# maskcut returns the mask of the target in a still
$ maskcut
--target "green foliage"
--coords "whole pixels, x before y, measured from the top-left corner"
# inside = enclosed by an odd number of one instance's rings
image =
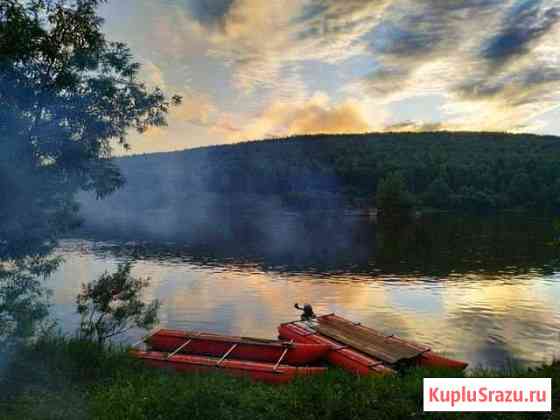
[[[530,202],[533,196],[534,190],[529,176],[524,170],[515,174],[512,178],[509,184],[507,192],[513,199],[519,202]]]
[[[239,196],[256,197],[254,206],[270,197],[288,208],[369,207],[375,199],[378,185],[382,179],[395,172],[402,175],[417,207],[449,211],[477,213],[516,209],[553,212],[560,211],[560,138],[525,134],[439,132],[435,133],[375,133],[360,135],[324,135],[257,141],[177,152],[121,158],[117,162],[129,181],[117,196],[97,203],[88,198],[87,219],[95,219],[98,206],[106,206],[106,215],[116,210],[128,215],[146,210],[173,209],[178,213],[189,207],[203,193],[217,194],[217,202],[236,203]],[[151,180],[149,189],[145,179]]]
[[[0,263],[0,360],[4,351],[11,351],[16,346],[28,339],[33,338],[37,332],[38,326],[46,327],[49,304],[48,299],[48,294],[42,284],[42,279],[51,274],[59,266],[60,258],[50,258],[30,257],[9,262]]]
[[[103,21],[95,12],[101,0],[60,1],[37,0],[2,0],[0,4],[0,239],[0,258],[11,258],[36,252],[78,223],[74,193],[81,189],[94,191],[99,196],[107,195],[123,184],[123,178],[111,159],[113,138],[127,148],[126,134],[131,128],[144,132],[147,127],[164,125],[169,106],[180,102],[179,96],[168,100],[160,89],[150,90],[136,78],[139,68],[125,44],[107,41],[101,29]]]
[[[219,373],[203,375],[191,374],[173,374],[162,370],[145,368],[139,361],[127,356],[126,352],[114,349],[107,349],[89,342],[51,338],[42,341],[23,352],[14,364],[14,371],[0,379],[0,402],[4,419],[77,419],[90,418],[104,420],[167,419],[214,419],[281,420],[294,418],[340,420],[431,418],[444,419],[541,419],[551,418],[549,413],[424,413],[422,409],[422,380],[426,377],[458,377],[466,374],[439,370],[414,369],[394,377],[358,377],[336,369],[331,369],[325,375],[297,380],[288,385],[272,386],[229,377]],[[560,364],[554,363],[534,370],[475,370],[467,375],[477,377],[552,377],[553,414],[560,408]],[[16,377],[24,378],[29,385],[19,387],[18,392],[3,404],[8,389],[13,391]]]
[[[439,177],[429,184],[424,197],[425,201],[430,203],[438,208],[448,208],[452,206],[452,201],[454,197],[454,194],[450,187],[443,177]]]
[[[376,205],[380,213],[384,217],[392,217],[401,218],[410,212],[413,206],[413,200],[409,191],[408,190],[404,177],[399,173],[391,173],[379,182],[376,195]]]
[[[159,302],[155,300],[148,304],[144,303],[142,299],[142,292],[149,284],[148,280],[134,278],[130,275],[131,263],[120,264],[115,274],[104,273],[98,280],[82,285],[82,291],[77,297],[77,310],[81,317],[80,330],[81,337],[90,340],[95,340],[101,345],[108,339],[128,331],[134,328],[151,329],[158,321]]]

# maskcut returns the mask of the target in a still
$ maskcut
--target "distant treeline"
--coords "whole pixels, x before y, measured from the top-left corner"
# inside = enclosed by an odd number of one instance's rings
[[[388,133],[380,134],[303,136],[209,147],[178,152],[143,155],[119,159],[119,163],[128,182],[124,192],[142,202],[144,208],[166,207],[188,199],[194,192],[207,192],[227,196],[253,195],[278,197],[287,207],[311,207],[331,204],[362,207],[375,206],[375,194],[378,183],[390,173],[401,173],[418,207],[475,212],[511,209],[518,209],[555,211],[560,209],[560,137],[521,134],[456,132],[434,132],[430,133]]]

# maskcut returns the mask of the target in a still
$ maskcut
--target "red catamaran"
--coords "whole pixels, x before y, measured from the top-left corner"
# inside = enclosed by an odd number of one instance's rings
[[[373,329],[332,314],[316,317],[310,305],[301,308],[296,304],[297,309],[304,309],[302,320],[281,324],[278,329],[281,340],[273,340],[223,335],[205,332],[195,332],[161,329],[144,340],[151,351],[132,350],[132,354],[152,366],[186,372],[221,369],[227,373],[244,376],[270,383],[286,383],[298,376],[305,376],[323,373],[328,368],[320,366],[309,367],[309,365],[323,360],[357,374],[363,375],[374,374],[387,375],[404,366],[422,366],[464,369],[468,363],[445,357],[432,351],[429,347],[392,335],[385,335]]]

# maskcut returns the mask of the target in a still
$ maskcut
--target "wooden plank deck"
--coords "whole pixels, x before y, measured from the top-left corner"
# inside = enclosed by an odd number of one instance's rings
[[[430,349],[407,344],[370,329],[361,328],[349,322],[326,317],[321,317],[316,328],[316,331],[341,343],[349,346],[364,353],[377,358],[387,363],[395,364],[403,360],[408,360],[417,357]]]

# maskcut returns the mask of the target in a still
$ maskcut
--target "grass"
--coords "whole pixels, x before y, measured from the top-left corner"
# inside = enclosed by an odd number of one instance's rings
[[[396,377],[357,377],[332,368],[325,376],[297,380],[290,385],[276,386],[260,384],[219,374],[205,375],[182,375],[146,368],[138,361],[129,357],[123,349],[103,349],[91,343],[66,338],[49,338],[21,351],[0,380],[0,420],[65,419],[149,420],[198,419],[265,419],[270,420],[299,418],[308,420],[321,419],[450,419],[514,419],[555,418],[553,414],[516,413],[512,414],[481,413],[459,414],[441,413],[422,413],[422,378],[427,377],[456,377],[455,372],[415,369]],[[499,371],[479,370],[468,374],[472,376],[553,377],[553,413],[560,408],[560,363],[556,362],[538,369],[521,371]]]

